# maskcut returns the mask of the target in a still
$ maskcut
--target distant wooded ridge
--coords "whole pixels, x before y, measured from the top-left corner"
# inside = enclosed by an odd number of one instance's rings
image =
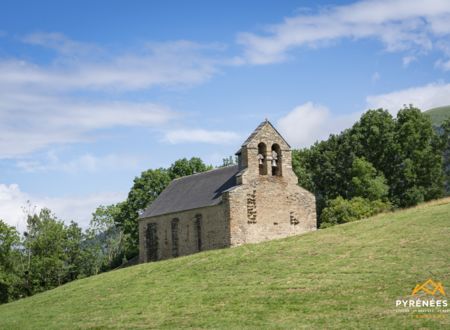
[[[430,109],[424,112],[425,114],[429,115],[431,119],[434,126],[441,126],[444,122],[444,121],[450,117],[450,105],[446,106],[443,106]]]

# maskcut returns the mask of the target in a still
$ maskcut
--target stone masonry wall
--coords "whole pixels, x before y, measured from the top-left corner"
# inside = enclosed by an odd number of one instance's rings
[[[148,262],[148,243],[146,235],[148,224],[156,223],[157,249],[157,260],[169,259],[173,257],[172,224],[172,219],[178,219],[177,227],[178,251],[178,256],[188,255],[199,252],[199,240],[197,226],[198,216],[201,215],[200,237],[201,251],[227,247],[230,246],[229,225],[228,217],[226,215],[227,209],[222,202],[219,205],[178,212],[139,220],[139,249],[140,253],[139,258],[140,262]]]
[[[190,254],[205,250],[235,246],[247,243],[253,243],[295,235],[316,230],[316,219],[315,196],[298,185],[298,180],[292,168],[291,150],[289,146],[270,123],[266,122],[257,132],[247,144],[241,148],[240,159],[240,172],[237,177],[237,185],[222,194],[222,202],[218,205],[179,212],[139,220],[139,236],[140,262],[150,261],[149,257],[156,261]],[[261,172],[267,174],[261,175],[259,169],[258,146],[261,142],[265,144],[266,148],[263,160],[267,170]],[[278,164],[280,171],[274,171],[282,175],[272,175],[272,145],[278,149]],[[200,236],[198,236],[198,218],[201,214]],[[153,252],[149,254],[149,247],[156,247]],[[174,224],[172,219],[178,219]]]
[[[290,148],[272,126],[267,123],[241,151],[242,163],[249,166],[243,169],[240,175],[240,185],[227,192],[226,198],[229,202],[231,247],[247,243],[254,243],[299,234],[317,229],[316,219],[315,196],[298,185],[298,179],[292,169],[292,161]],[[271,151],[274,144],[279,145],[282,155],[278,155],[281,168],[281,176],[272,176],[271,165],[272,160]],[[263,158],[268,170],[266,175],[260,175],[258,160],[258,145],[262,141],[266,146],[266,153]]]
[[[267,240],[286,237],[311,231],[316,229],[316,221],[315,200],[313,195],[301,187],[289,185],[283,180],[277,177],[265,177],[248,184],[237,187],[228,193],[228,197],[230,205],[230,228],[231,246],[235,246],[247,243],[255,243]],[[250,195],[254,196],[254,202],[249,203],[247,198]],[[249,206],[251,209],[253,213],[249,213]]]

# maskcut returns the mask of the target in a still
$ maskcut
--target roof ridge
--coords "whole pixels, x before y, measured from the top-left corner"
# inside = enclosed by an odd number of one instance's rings
[[[233,166],[239,166],[236,164],[231,165],[223,166],[211,169],[206,171],[195,173],[192,174],[179,177],[173,179],[172,181],[178,180],[190,177],[197,175],[205,174],[210,173],[214,171],[222,170]]]
[[[242,147],[244,147],[248,145],[253,138],[257,135],[264,125],[268,124],[281,138],[286,144],[289,148],[291,147],[287,141],[285,139],[280,133],[268,119],[266,118],[264,121],[259,124],[256,128],[245,141],[241,146]],[[238,151],[236,154],[237,154],[240,152]]]

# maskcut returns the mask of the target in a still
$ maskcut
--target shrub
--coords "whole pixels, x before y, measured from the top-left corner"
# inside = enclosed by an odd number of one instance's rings
[[[327,206],[323,211],[321,217],[321,223],[320,228],[324,228],[365,218],[387,210],[391,209],[391,204],[388,202],[384,202],[380,200],[371,201],[361,197],[357,197],[347,200],[339,196],[329,202]]]

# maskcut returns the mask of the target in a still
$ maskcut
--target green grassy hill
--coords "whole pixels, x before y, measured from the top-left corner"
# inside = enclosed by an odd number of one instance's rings
[[[446,119],[450,117],[450,106],[442,106],[444,107],[439,107],[428,110],[424,112],[429,115],[431,118],[432,122],[434,126],[441,126],[441,125]]]
[[[52,329],[89,328],[225,328],[229,329],[248,328],[346,328],[439,328],[450,327],[450,314],[434,318],[416,318],[413,313],[399,313],[395,311],[395,300],[410,295],[413,287],[429,278],[442,282],[450,297],[450,199],[445,199],[400,212],[381,215],[368,219],[285,239],[235,248],[212,251],[161,262],[144,264],[76,281],[50,291],[5,305],[0,306],[0,329]]]

